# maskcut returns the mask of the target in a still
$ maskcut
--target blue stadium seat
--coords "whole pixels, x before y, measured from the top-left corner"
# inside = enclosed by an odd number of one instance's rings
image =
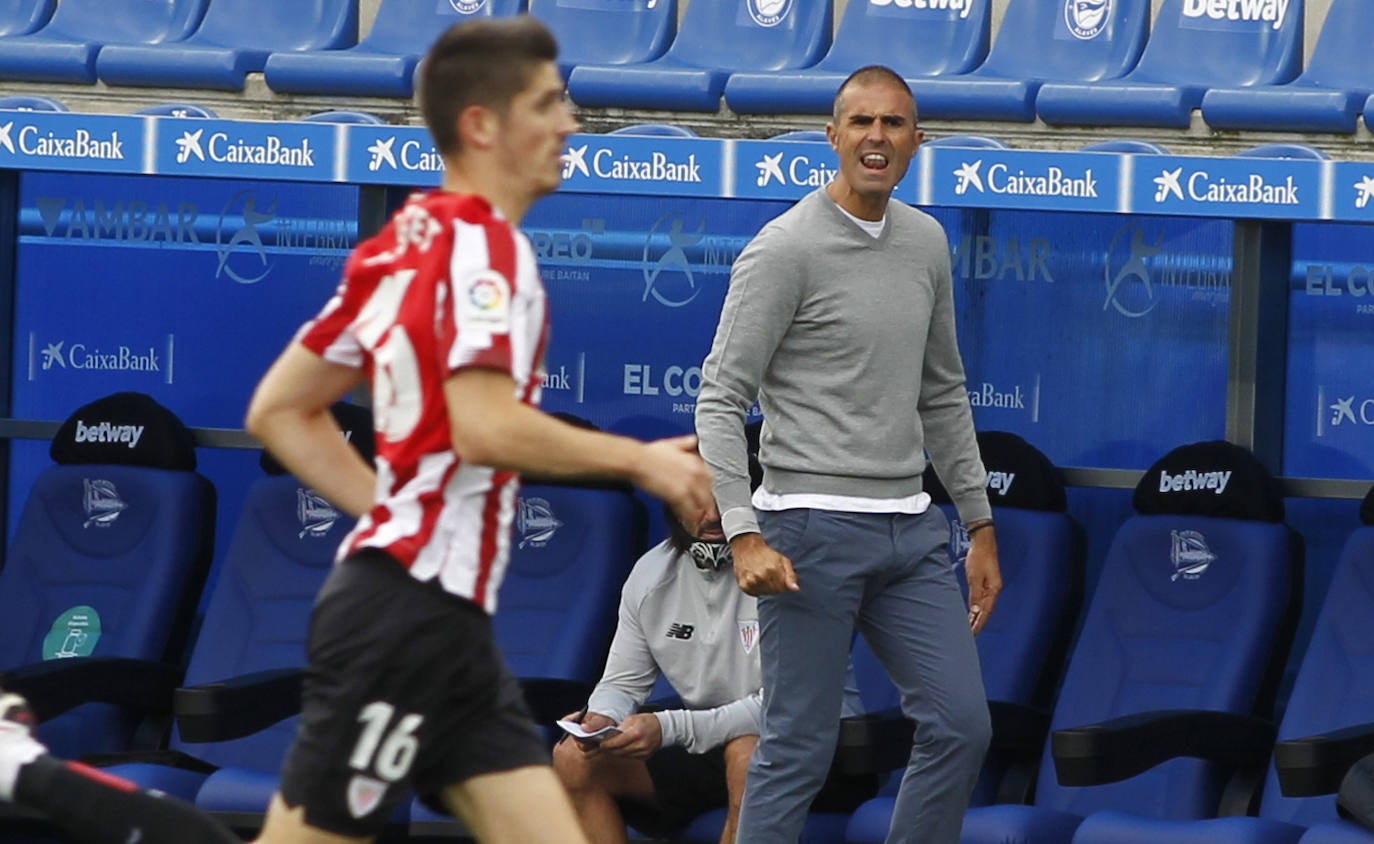
[[[40,472],[24,501],[0,580],[0,659],[6,688],[28,696],[42,722],[38,733],[54,752],[66,756],[127,749],[133,743],[149,698],[164,700],[180,678],[185,641],[211,559],[215,516],[215,491],[208,480],[196,472],[196,455],[191,434],[174,414],[143,393],[117,393],[81,407],[66,420],[51,444],[55,465]]]
[[[1180,446],[1149,468],[1134,492],[1135,515],[1123,523],[1113,538],[1056,700],[1032,805],[996,805],[969,809],[962,828],[964,844],[1066,842],[1086,815],[1114,808],[1168,820],[1213,817],[1232,765],[1264,762],[1274,733],[1268,721],[1301,604],[1302,550],[1300,537],[1282,522],[1283,502],[1276,484],[1250,452],[1222,441]],[[1182,750],[1199,758],[1172,758]]]
[[[870,64],[886,64],[907,79],[968,72],[978,66],[987,55],[991,20],[991,3],[963,4],[963,16],[959,10],[913,8],[911,3],[878,3],[861,1],[847,4],[831,49],[813,69],[800,66],[789,68],[742,68],[731,76],[725,87],[726,103],[737,113],[798,113],[829,114],[838,87],[852,71]],[[979,11],[968,13],[976,5]]]
[[[56,0],[1,0],[0,5],[0,37],[26,34],[37,30],[48,22],[56,6]]]
[[[816,63],[830,46],[833,15],[833,0],[691,0],[684,14],[680,32],[665,55],[654,61],[633,65],[579,65],[569,76],[569,93],[579,105],[715,112],[720,108],[722,92],[728,76],[733,72],[756,71],[774,72],[808,67]]]
[[[1335,759],[1345,752],[1330,752],[1340,743],[1333,739],[1362,724],[1347,740],[1369,746],[1374,739],[1374,671],[1368,670],[1369,643],[1374,640],[1374,528],[1367,524],[1374,520],[1374,495],[1367,495],[1362,516],[1367,523],[1350,535],[1337,562],[1284,711],[1274,762],[1268,766],[1257,815],[1194,821],[1162,822],[1119,811],[1090,815],[1078,829],[1074,844],[1117,844],[1128,840],[1176,844],[1287,844],[1324,841],[1374,842],[1374,834],[1337,819],[1333,794],[1346,770],[1344,766],[1328,770],[1313,760]]]
[[[1236,88],[1216,88],[1207,92],[1201,103],[1203,118],[1213,129],[1354,133],[1363,104],[1374,91],[1374,81],[1364,69],[1369,45],[1374,42],[1374,8],[1365,0],[1331,0],[1321,32],[1303,73],[1289,84]]]
[[[235,91],[242,90],[248,73],[262,71],[270,53],[338,49],[356,44],[358,25],[358,0],[298,0],[292,3],[275,0],[214,0],[206,11],[200,26],[190,37],[174,45],[118,46],[103,49],[96,61],[96,72],[103,83],[117,85],[210,89]]]
[[[971,73],[912,79],[911,83],[921,115],[926,118],[1031,121],[1036,119],[1034,100],[1044,82],[1094,82],[1121,77],[1135,66],[1143,50],[1149,26],[1150,0],[1080,0],[1063,3],[1045,3],[1040,0],[1010,0],[1002,20],[999,35],[985,62]]]
[[[946,147],[992,149],[1009,149],[1008,145],[997,139],[985,136],[969,135],[952,135],[924,141],[922,147]]]
[[[263,71],[267,85],[277,92],[325,95],[408,97],[414,93],[413,75],[420,60],[436,37],[451,25],[471,16],[507,16],[524,12],[525,0],[463,0],[459,2],[417,2],[413,0],[384,0],[378,7],[370,32],[358,44],[342,49],[316,48],[275,52],[267,58]]]
[[[1293,143],[1276,143],[1258,146],[1234,153],[1234,157],[1257,158],[1274,158],[1308,160],[1328,160],[1330,156],[1322,150],[1308,145]]]
[[[558,60],[562,75],[566,80],[577,65],[633,65],[657,60],[666,52],[677,32],[678,0],[530,0],[529,13],[543,20],[558,38],[560,50]]]
[[[13,95],[11,96],[0,97],[0,110],[11,110],[49,112],[65,112],[69,111],[68,107],[59,101],[52,98],[40,95]]]
[[[12,34],[0,39],[0,78],[59,83],[95,83],[97,56],[105,45],[143,45],[179,42],[188,37],[201,21],[209,0],[173,0],[151,3],[146,0],[62,0],[47,25],[23,35]]]
[[[147,115],[183,118],[192,118],[213,119],[218,118],[218,114],[211,109],[203,106],[191,103],[177,102],[173,103],[163,103],[145,107],[132,112],[138,115]]]
[[[336,550],[354,522],[289,474],[268,454],[260,459],[266,474],[252,483],[214,585],[175,705],[178,721],[166,752],[102,757],[98,761],[113,773],[189,801],[204,800],[203,808],[222,813],[231,824],[251,827],[266,807],[277,780],[278,769],[298,723],[300,679],[310,612],[316,595],[332,567]],[[371,413],[353,405],[338,405],[334,415],[361,451],[370,458],[372,445]]]
[[[778,134],[771,137],[770,140],[813,142],[828,143],[828,138],[825,130],[795,130]]]
[[[1364,105],[1363,113],[1364,121],[1366,128],[1374,125],[1374,95],[1371,95]]]
[[[299,118],[305,122],[334,123],[372,125],[385,125],[385,121],[379,117],[366,112],[341,110],[331,110],[312,114]]]
[[[1059,678],[1082,599],[1085,543],[1081,527],[1066,513],[1067,499],[1062,480],[1048,458],[1016,434],[984,430],[977,435],[984,462],[994,482],[989,488],[997,534],[1004,593],[1017,596],[1015,601],[1000,602],[977,641],[981,669],[993,716],[993,742],[971,801],[974,806],[996,802],[1000,793],[1025,794],[1046,736],[1053,689]],[[900,769],[880,794],[857,809],[847,824],[846,842],[883,842],[887,837]],[[961,563],[969,548],[969,539],[938,477],[928,468],[925,487],[945,511],[951,522],[950,552],[966,591]],[[865,661],[856,655],[855,670],[861,670]]]
[[[601,675],[610,641],[616,626],[620,587],[645,546],[645,511],[629,488],[617,485],[587,486],[541,483],[532,477],[521,489],[510,562],[499,593],[499,605],[493,621],[497,642],[513,674],[522,682],[536,722],[547,725],[582,706]],[[412,834],[444,837],[460,827],[451,817],[436,812],[417,801],[411,808]]]
[[[645,123],[647,124],[637,124],[616,129],[609,133],[613,135],[625,135],[675,137],[699,137],[697,133],[688,128],[672,124]]]
[[[1192,110],[1199,107],[1207,89],[1273,85],[1291,81],[1301,69],[1303,38],[1303,4],[1242,4],[1244,14],[1252,14],[1251,19],[1230,20],[1226,17],[1235,5],[1197,3],[1193,0],[1164,0],[1138,66],[1119,80],[1087,83],[1046,83],[1036,97],[1037,114],[1049,124],[1160,126],[1187,128],[1191,123]],[[1265,19],[1264,14],[1282,8],[1282,19]]]
[[[1115,139],[1091,143],[1079,148],[1083,152],[1096,152],[1126,154],[1151,154],[1166,155],[1171,154],[1164,147],[1153,142],[1134,139]]]

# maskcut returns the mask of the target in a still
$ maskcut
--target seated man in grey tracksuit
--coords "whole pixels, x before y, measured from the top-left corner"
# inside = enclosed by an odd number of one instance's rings
[[[617,724],[620,732],[599,742],[564,739],[554,748],[554,768],[570,795],[591,844],[627,841],[626,821],[648,835],[667,835],[703,811],[729,807],[720,842],[732,842],[748,766],[759,732],[761,689],[756,599],[740,591],[731,568],[729,547],[717,521],[691,536],[669,516],[671,536],[640,558],[623,587],[617,628],[604,672],[583,713],[568,716],[590,731]],[[849,810],[875,791],[876,782],[837,782],[827,789],[836,809]],[[682,708],[639,713],[661,673],[682,699]],[[850,692],[845,715],[861,712],[856,692]]]

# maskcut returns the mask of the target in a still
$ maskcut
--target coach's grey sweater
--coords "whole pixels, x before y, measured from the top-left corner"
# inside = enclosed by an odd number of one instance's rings
[[[928,451],[964,522],[990,517],[985,474],[977,446],[963,368],[956,341],[949,245],[943,229],[932,217],[899,201],[889,201],[883,233],[875,239],[858,227],[820,187],[764,227],[737,258],[713,345],[704,365],[695,419],[703,457],[715,472],[715,492],[727,536],[758,531],[750,490],[743,428],[749,408],[757,397],[765,418],[760,452],[765,488],[776,494],[804,493],[886,499],[919,494]]]

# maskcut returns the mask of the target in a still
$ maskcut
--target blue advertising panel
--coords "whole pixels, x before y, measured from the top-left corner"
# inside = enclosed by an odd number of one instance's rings
[[[1211,158],[1160,156],[1135,157],[1131,208],[1135,213],[1228,217],[1239,218],[1316,219],[1322,216],[1322,163],[1317,161],[1255,158]]]
[[[954,270],[959,337],[978,428],[1009,430],[1022,435],[1060,465],[1142,469],[1175,445],[1225,435],[1228,315],[1230,298],[1232,224],[1222,221],[1146,217],[987,211],[984,229],[967,229],[954,242]]]
[[[165,175],[309,181],[336,181],[336,152],[342,125],[302,122],[291,123],[163,118],[151,118],[156,172]]]
[[[417,187],[434,187],[441,183],[444,165],[427,129],[413,127],[360,125],[348,125],[344,148],[345,160],[344,173],[346,181],[361,184],[412,184]]]
[[[1053,153],[954,147],[927,147],[920,151],[917,162],[921,181],[920,202],[927,205],[1044,209],[1108,213],[1120,210],[1123,162],[1130,161],[1128,156]]]
[[[1326,165],[1332,170],[1331,189],[1332,218],[1342,220],[1374,222],[1374,163],[1370,162],[1354,163],[1333,163]]]
[[[831,181],[838,173],[837,153],[827,144],[814,142],[766,140],[757,141],[737,140],[725,142],[731,145],[732,153],[726,157],[734,162],[725,194],[736,198],[795,200]],[[913,201],[917,195],[917,167],[914,161],[894,193],[899,197]]]
[[[5,111],[0,114],[0,167],[30,170],[50,170],[136,173],[145,170],[145,133],[148,119],[131,116],[114,116],[53,112]]]
[[[1374,322],[1374,250],[1368,225],[1307,223],[1295,225],[1293,236],[1293,263],[1290,286],[1287,391],[1283,474],[1301,477],[1364,479],[1374,476],[1374,374],[1366,364]]]
[[[674,137],[619,135],[575,135],[570,139],[564,155],[563,191],[576,192],[630,194],[652,194],[679,197],[719,197],[724,195],[723,141]]]

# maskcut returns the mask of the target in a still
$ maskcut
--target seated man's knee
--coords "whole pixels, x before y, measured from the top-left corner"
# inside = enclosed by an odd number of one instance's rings
[[[552,755],[554,771],[564,787],[570,791],[576,791],[592,789],[597,785],[595,758],[582,751],[574,740],[562,740],[554,746]]]

